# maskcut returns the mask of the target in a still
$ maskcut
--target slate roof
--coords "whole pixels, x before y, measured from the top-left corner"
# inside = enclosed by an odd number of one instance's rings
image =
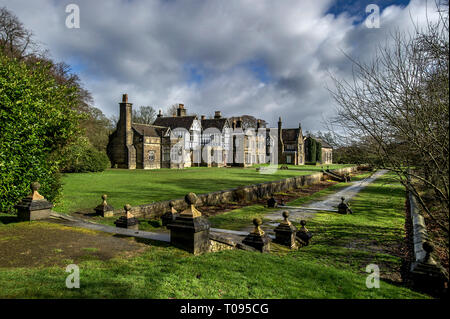
[[[311,135],[305,138],[312,138],[321,143],[321,146],[324,148],[331,148],[332,150],[332,146],[328,144],[328,143],[321,139]]]
[[[168,129],[169,128],[165,127],[153,125],[144,124],[132,123],[132,128],[138,133],[143,136],[156,137],[160,137],[164,136]]]
[[[178,128],[184,128],[188,131],[190,129],[193,123],[193,121],[198,117],[194,116],[182,116],[178,117],[157,117],[153,125],[159,126],[168,127],[172,130]]]
[[[299,128],[295,128],[297,129],[282,129],[282,136],[283,142],[290,141],[296,141],[299,133]]]
[[[225,125],[228,121],[228,119],[226,118],[222,118],[218,119],[207,119],[201,120],[201,124],[204,131],[205,130],[212,127],[217,128],[221,131],[222,131]]]
[[[319,138],[314,138],[321,143],[322,148],[332,148],[332,146],[331,146],[326,142],[323,140]]]

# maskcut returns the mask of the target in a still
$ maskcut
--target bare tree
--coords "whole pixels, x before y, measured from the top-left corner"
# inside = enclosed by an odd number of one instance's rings
[[[148,124],[152,124],[155,120],[156,116],[156,112],[154,108],[150,106],[141,106],[138,111],[134,110],[133,111],[133,116],[132,114],[133,122],[135,123]]]
[[[449,78],[448,5],[445,11],[440,13],[439,22],[428,22],[426,29],[415,27],[415,35],[398,32],[391,35],[392,44],[380,46],[375,57],[371,62],[363,63],[350,57],[354,67],[352,82],[333,77],[335,87],[331,92],[338,106],[337,116],[331,121],[332,125],[340,129],[354,145],[367,145],[367,158],[376,166],[388,169],[396,173],[400,181],[416,196],[426,215],[436,223],[448,236],[449,229]]]
[[[5,7],[1,7],[0,10],[0,50],[7,56],[13,58],[22,59],[31,55],[36,55],[40,52],[38,46],[34,40],[32,31],[25,28],[22,22],[12,13]]]

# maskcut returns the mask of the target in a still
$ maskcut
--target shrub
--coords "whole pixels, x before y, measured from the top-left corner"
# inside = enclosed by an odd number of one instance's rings
[[[73,143],[67,146],[62,152],[60,156],[61,160],[61,171],[70,173],[81,172],[96,172],[103,171],[111,165],[107,156],[103,151],[99,151],[90,144],[87,138],[81,137]]]
[[[58,172],[59,167],[54,155],[77,133],[79,115],[72,110],[76,100],[77,90],[73,88],[58,84],[50,73],[48,64],[38,62],[28,65],[22,62],[6,57],[0,52],[0,211],[11,211],[14,204],[30,193],[29,184],[34,181],[39,181],[42,186],[39,192],[53,202],[59,194],[60,185]]]

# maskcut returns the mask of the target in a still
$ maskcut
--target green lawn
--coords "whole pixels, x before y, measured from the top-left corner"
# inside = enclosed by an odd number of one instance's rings
[[[84,173],[64,174],[63,179],[63,190],[61,198],[55,205],[54,211],[66,213],[81,210],[91,210],[101,202],[101,194],[108,194],[108,203],[117,208],[123,207],[127,203],[133,206],[182,197],[189,192],[194,192],[199,194],[269,181],[278,180],[294,176],[310,174],[320,170],[321,166],[290,166],[290,170],[279,170],[274,174],[261,174],[254,168],[215,168],[197,167],[180,170],[172,169],[148,170],[135,170],[111,169],[98,173]],[[333,165],[329,168],[342,167],[346,165]]]
[[[404,191],[400,185],[391,183],[389,177],[383,177],[372,184],[351,201],[354,215],[320,214],[308,223],[308,227],[314,234],[311,245],[292,252],[273,244],[273,253],[267,254],[237,250],[194,256],[166,244],[151,243],[144,253],[134,257],[118,257],[105,261],[91,259],[79,263],[81,289],[65,289],[66,267],[0,268],[0,298],[195,298],[424,298],[428,297],[382,279],[379,288],[368,289],[365,284],[367,274],[364,267],[369,264],[379,264],[382,278],[389,278],[391,272],[399,266],[401,259],[383,248],[395,247],[404,238]],[[248,221],[255,212],[254,206],[249,206]],[[0,232],[2,227],[15,227],[11,224],[2,225],[0,218]],[[234,212],[239,216],[244,213],[242,209]],[[333,188],[340,188],[343,184],[336,184]],[[333,190],[322,190],[322,195]]]

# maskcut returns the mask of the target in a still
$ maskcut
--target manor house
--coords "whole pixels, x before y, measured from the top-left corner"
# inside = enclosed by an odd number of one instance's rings
[[[178,105],[177,113],[172,116],[163,116],[160,110],[153,125],[132,123],[132,103],[128,103],[128,96],[124,93],[120,107],[120,115],[116,130],[109,137],[107,152],[112,167],[134,169],[180,168],[195,166],[212,166],[219,167],[230,166],[247,167],[255,164],[274,163],[274,149],[278,154],[278,163],[283,164],[303,165],[305,161],[304,137],[300,126],[294,129],[282,129],[281,117],[278,124],[278,135],[270,135],[275,129],[263,128],[259,119],[256,123],[256,127],[244,129],[241,117],[232,121],[222,116],[220,111],[215,112],[214,118],[208,119],[204,116],[187,115],[187,110],[182,103]]]

